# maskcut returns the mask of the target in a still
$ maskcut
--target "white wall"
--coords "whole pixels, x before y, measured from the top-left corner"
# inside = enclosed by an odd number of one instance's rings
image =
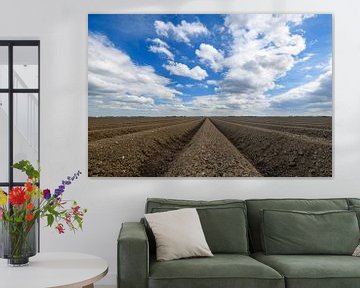
[[[359,197],[360,175],[360,84],[358,68],[360,64],[360,39],[358,30],[360,19],[360,2],[356,0],[286,0],[282,1],[260,0],[184,0],[180,1],[162,0],[33,0],[29,1],[17,0],[0,0],[0,39],[41,39],[41,148],[42,180],[43,186],[54,187],[65,176],[79,169],[85,172],[81,179],[68,190],[67,196],[76,199],[89,209],[83,233],[79,233],[75,236],[70,233],[62,237],[47,229],[42,229],[42,241],[41,246],[43,251],[76,251],[96,254],[105,258],[110,263],[110,273],[103,283],[115,284],[116,274],[116,240],[121,223],[125,221],[137,221],[143,214],[145,199],[151,197],[185,198],[200,199],[279,197]],[[87,165],[87,14],[96,12],[113,13],[195,13],[276,12],[319,12],[334,13],[335,66],[334,123],[334,175],[332,179],[175,179],[91,179],[86,177]]]

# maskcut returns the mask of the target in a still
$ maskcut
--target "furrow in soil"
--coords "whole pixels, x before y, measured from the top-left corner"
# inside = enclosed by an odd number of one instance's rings
[[[240,176],[244,177],[249,176],[262,176],[257,170],[238,150],[213,124],[209,119],[206,119],[203,124],[187,146],[171,164],[169,169],[164,176],[200,176],[204,177],[208,176],[213,177],[224,176]]]
[[[186,145],[197,131],[204,121],[201,117],[196,120],[178,124],[159,128],[145,131],[113,137],[91,142],[89,142],[88,153],[89,161],[88,176],[111,177],[155,176],[162,176],[168,169],[169,163],[171,163],[176,156]]]
[[[305,135],[298,135],[292,133],[256,127],[224,121],[215,117],[210,119],[214,124],[238,149],[256,168],[264,176],[289,177],[327,177],[332,176],[332,148],[331,141],[325,139],[312,137]]]

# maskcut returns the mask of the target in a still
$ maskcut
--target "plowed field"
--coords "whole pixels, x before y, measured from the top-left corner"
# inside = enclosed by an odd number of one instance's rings
[[[157,176],[242,177],[327,177],[332,176],[332,122],[331,117],[212,117],[208,118],[198,117],[108,117],[98,118],[90,117],[89,122],[89,147],[88,151],[89,163],[88,171],[90,176],[111,177]]]

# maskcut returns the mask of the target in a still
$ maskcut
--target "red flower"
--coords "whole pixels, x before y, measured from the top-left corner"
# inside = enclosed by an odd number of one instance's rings
[[[27,203],[26,209],[29,210],[33,209],[34,207],[35,206],[31,203],[29,203],[28,205]]]
[[[33,215],[32,214],[28,214],[27,216],[26,214],[26,219],[27,221],[31,221],[33,219]]]
[[[24,204],[26,200],[25,195],[25,189],[22,187],[13,187],[10,192],[9,194],[9,198],[10,204],[15,205],[19,205]]]
[[[26,199],[24,200],[29,200],[31,197],[31,195],[27,193],[26,193],[24,197]]]
[[[65,218],[65,221],[68,226],[71,222],[71,215],[69,214],[67,214]]]
[[[75,215],[79,214],[79,212],[80,206],[74,206],[76,207],[72,207],[73,213]]]
[[[65,230],[63,226],[63,224],[59,223],[55,228],[57,229],[59,234],[63,234]]]
[[[32,192],[33,191],[33,187],[31,183],[30,182],[26,182],[28,183],[25,183],[26,190],[29,192]]]

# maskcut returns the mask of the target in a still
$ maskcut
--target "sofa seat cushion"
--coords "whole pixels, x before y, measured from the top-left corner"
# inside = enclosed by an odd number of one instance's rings
[[[356,288],[360,287],[360,258],[351,256],[325,255],[266,255],[263,253],[256,253],[251,256],[257,260],[273,268],[285,277],[286,288],[316,288],[320,287],[333,288]]]
[[[158,262],[153,259],[150,263],[149,288],[160,288],[164,287],[179,288],[210,288],[214,287],[231,288],[240,287],[255,288],[285,288],[284,278],[278,272],[246,255],[224,254],[216,254],[212,258],[193,258],[162,262]]]

